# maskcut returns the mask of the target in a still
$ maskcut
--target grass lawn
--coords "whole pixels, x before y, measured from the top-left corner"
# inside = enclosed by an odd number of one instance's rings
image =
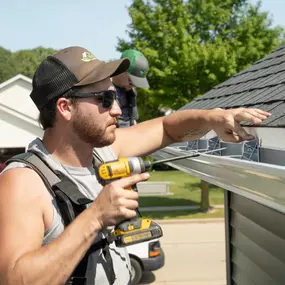
[[[201,192],[199,187],[200,179],[191,176],[181,171],[175,170],[170,170],[168,171],[160,171],[150,172],[150,177],[149,181],[169,181],[174,183],[170,185],[170,191],[174,195],[164,196],[141,196],[139,199],[139,207],[154,206],[176,206],[195,205],[199,205],[201,197]],[[209,185],[210,201],[210,205],[220,205],[224,203],[224,191],[220,188],[214,185]],[[156,214],[161,216],[161,212]],[[182,211],[181,213],[182,217],[184,215]],[[189,214],[189,210],[185,212]],[[146,214],[144,211],[144,216]]]

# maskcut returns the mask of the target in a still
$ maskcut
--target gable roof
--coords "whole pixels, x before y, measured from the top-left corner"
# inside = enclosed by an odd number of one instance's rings
[[[0,90],[5,87],[11,84],[20,79],[21,79],[31,84],[32,84],[32,79],[29,78],[21,74],[19,74],[15,76],[4,82],[0,84]]]
[[[3,112],[11,116],[20,118],[33,125],[38,126],[38,111],[36,107],[30,98],[29,95],[32,88],[32,79],[29,78],[21,74],[19,74],[0,84],[0,113]]]
[[[227,109],[232,108],[243,107],[258,108],[272,113],[272,116],[260,124],[260,127],[285,127],[285,46],[283,46],[256,62],[251,66],[235,75],[224,82],[216,86],[202,96],[195,99],[181,108],[181,109],[210,109],[219,107]]]

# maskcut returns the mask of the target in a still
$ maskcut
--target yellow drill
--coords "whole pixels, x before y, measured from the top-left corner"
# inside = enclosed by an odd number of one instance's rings
[[[225,148],[206,151],[202,153],[194,152],[184,155],[156,161],[155,162],[145,161],[140,157],[121,158],[117,160],[106,162],[98,166],[98,175],[101,183],[105,185],[115,180],[130,176],[134,174],[139,174],[145,172],[151,165],[163,163],[187,158],[194,157],[224,149]],[[163,234],[161,227],[153,221],[146,219],[138,220],[137,217],[133,219],[124,221],[115,227],[113,234],[117,246],[121,247],[155,239],[161,237]],[[132,190],[137,191],[136,185],[126,190]],[[136,213],[139,213],[138,208]]]
[[[130,245],[158,238],[163,235],[161,227],[156,223],[148,219],[144,219],[140,220],[136,218],[124,221],[115,227],[113,234],[115,240],[116,246],[121,247]],[[104,163],[98,166],[98,171],[99,177],[101,181],[100,182],[105,185],[115,180],[130,176],[134,174],[139,174],[145,172],[152,164],[148,161],[143,161],[143,159],[139,157],[132,157],[128,158],[121,158],[117,160]],[[138,191],[135,185],[126,190]],[[139,213],[138,208],[136,213]]]

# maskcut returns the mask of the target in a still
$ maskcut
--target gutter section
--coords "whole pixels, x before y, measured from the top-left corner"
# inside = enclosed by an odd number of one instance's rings
[[[285,167],[281,166],[232,158],[213,155],[202,154],[199,157],[183,159],[176,161],[166,163],[167,165],[197,177],[210,183],[252,200],[281,212],[285,214]],[[170,147],[166,147],[150,155],[156,159],[162,159],[180,156],[184,154],[190,154],[187,151]]]

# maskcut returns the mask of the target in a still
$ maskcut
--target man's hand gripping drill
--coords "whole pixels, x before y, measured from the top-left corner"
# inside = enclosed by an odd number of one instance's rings
[[[136,183],[147,179],[150,176],[145,172],[147,168],[151,166],[150,161],[143,161],[143,159],[139,157],[132,157],[130,158],[121,158],[117,160],[104,163],[98,166],[98,174],[100,181],[103,185],[117,185],[124,184],[123,188],[129,192],[131,198],[135,194],[138,199]],[[112,234],[115,240],[116,246],[121,247],[155,239],[162,236],[162,230],[158,224],[148,219],[138,219],[138,213],[140,216],[138,209],[138,204],[134,201],[129,201],[127,206],[132,207],[136,205],[136,212],[135,217],[130,215],[131,218],[125,220],[117,224]],[[125,181],[127,177],[135,179],[133,181]],[[126,182],[130,184],[126,186]],[[127,209],[123,210],[127,212]]]

